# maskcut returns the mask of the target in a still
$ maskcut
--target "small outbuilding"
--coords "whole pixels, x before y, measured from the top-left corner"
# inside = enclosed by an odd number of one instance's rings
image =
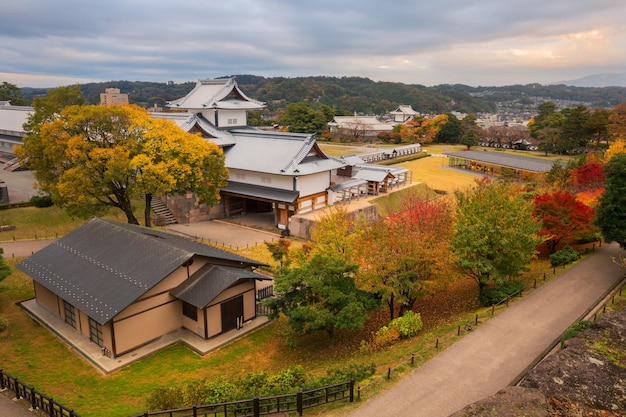
[[[155,229],[94,218],[86,224],[54,242],[16,265],[33,279],[36,302],[88,340],[98,345],[104,353],[114,358],[131,352],[169,333],[184,328],[205,340],[235,328],[256,317],[256,282],[270,278],[253,271],[264,264],[183,237]]]

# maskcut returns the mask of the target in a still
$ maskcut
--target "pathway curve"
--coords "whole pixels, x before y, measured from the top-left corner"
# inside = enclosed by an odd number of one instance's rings
[[[467,405],[492,395],[514,382],[530,368],[540,356],[554,345],[569,326],[582,318],[608,294],[622,279],[624,271],[611,259],[622,252],[617,244],[603,246],[553,280],[514,303],[507,309],[473,331],[416,370],[394,387],[368,400],[360,407],[349,415],[353,417],[405,417],[446,417]]]

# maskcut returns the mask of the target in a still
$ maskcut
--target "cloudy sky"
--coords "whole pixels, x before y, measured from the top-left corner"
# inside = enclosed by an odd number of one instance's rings
[[[0,79],[23,87],[45,87],[114,80],[179,82],[237,74],[251,74],[269,77],[323,76],[362,76],[377,81],[392,81],[429,86],[448,83],[489,86],[535,83],[545,84],[594,74],[626,72],[626,1],[622,0],[319,0],[312,1],[282,0],[9,0],[0,2]]]

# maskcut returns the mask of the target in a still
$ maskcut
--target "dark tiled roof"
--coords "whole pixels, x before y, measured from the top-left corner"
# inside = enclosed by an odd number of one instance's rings
[[[257,279],[262,280],[267,280],[267,277],[246,269],[207,264],[203,266],[184,282],[176,288],[171,291],[171,295],[199,308],[204,308],[221,293],[228,288],[238,283],[243,280]]]
[[[103,325],[195,255],[207,257],[211,263],[242,267],[262,265],[255,261],[229,253],[207,245],[158,230],[96,218],[42,249],[18,264],[18,268],[29,275],[34,280],[87,314]]]
[[[461,158],[498,165],[511,168],[520,169],[526,171],[537,172],[541,173],[550,171],[555,162],[556,161],[505,153],[500,152],[461,151],[463,152],[453,152],[445,153],[446,155]]]
[[[226,187],[224,187],[220,190],[227,192],[244,196],[248,196],[270,200],[281,201],[281,202],[292,203],[298,198],[299,194],[297,191],[293,191],[274,188],[251,184],[240,183],[238,182],[229,181]]]

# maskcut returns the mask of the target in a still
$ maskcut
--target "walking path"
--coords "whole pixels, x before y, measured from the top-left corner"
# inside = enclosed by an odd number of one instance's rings
[[[473,331],[413,372],[396,386],[369,400],[349,415],[355,417],[385,417],[389,416],[436,417],[445,417],[514,383],[534,365],[536,360],[553,347],[571,324],[584,318],[623,279],[624,271],[610,259],[622,252],[616,243],[602,247],[552,281],[531,292],[485,324],[476,327]]]

